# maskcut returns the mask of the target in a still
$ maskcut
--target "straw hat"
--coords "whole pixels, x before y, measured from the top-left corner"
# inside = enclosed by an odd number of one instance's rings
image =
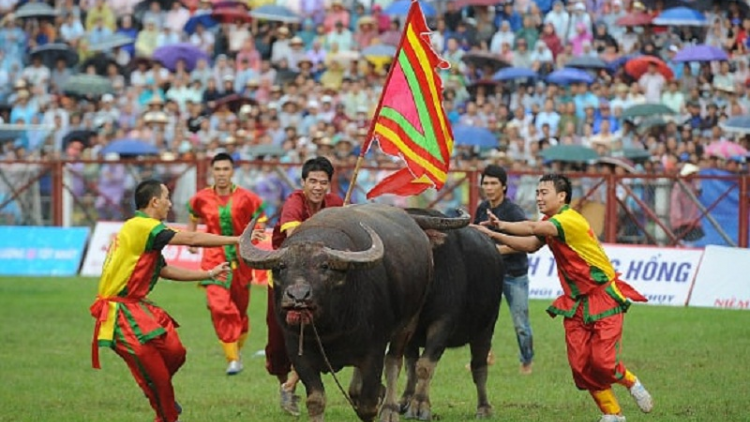
[[[681,177],[686,177],[693,174],[697,173],[700,171],[700,167],[691,163],[685,163],[682,167],[679,173]]]

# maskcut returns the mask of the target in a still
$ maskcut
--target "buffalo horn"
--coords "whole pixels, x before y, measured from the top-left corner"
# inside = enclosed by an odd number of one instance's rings
[[[327,247],[323,249],[328,256],[330,260],[329,265],[332,269],[342,270],[368,268],[378,263],[382,258],[384,254],[384,246],[381,238],[375,231],[364,223],[360,223],[363,229],[370,235],[371,241],[371,246],[368,250],[355,252],[349,251],[343,251],[331,249]]]
[[[241,257],[249,267],[256,269],[273,269],[279,262],[285,253],[285,249],[273,250],[269,251],[258,248],[252,243],[252,233],[256,225],[259,215],[249,223],[241,236],[239,244],[240,254]]]
[[[449,230],[462,228],[468,226],[471,220],[471,216],[463,210],[459,209],[460,216],[456,217],[441,217],[413,214],[409,214],[423,230],[427,230],[431,229],[436,230]]]

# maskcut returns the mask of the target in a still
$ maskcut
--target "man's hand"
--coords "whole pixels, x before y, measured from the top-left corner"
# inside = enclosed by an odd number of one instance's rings
[[[192,254],[197,254],[199,249],[199,248],[195,246],[188,246],[187,251]]]
[[[475,224],[470,224],[469,226],[479,231],[488,236],[489,236],[492,240],[494,231],[487,227],[490,224],[483,224],[486,222],[484,222],[479,225]]]
[[[263,241],[267,239],[266,231],[262,228],[258,228],[253,230],[251,238],[252,243],[256,244],[255,243]]]
[[[488,209],[487,214],[488,220],[486,220],[480,223],[482,226],[493,227],[500,229],[502,222],[497,216],[490,211]]]
[[[209,278],[222,281],[226,280],[226,274],[231,271],[231,267],[228,262],[224,262],[209,270]]]

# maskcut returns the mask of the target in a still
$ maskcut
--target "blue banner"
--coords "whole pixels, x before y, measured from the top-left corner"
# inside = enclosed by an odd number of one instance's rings
[[[705,208],[711,207],[724,194],[729,191],[715,206],[709,213],[717,224],[736,245],[738,241],[739,227],[739,184],[737,180],[702,179],[700,201]],[[716,245],[731,246],[717,230],[708,218],[704,217],[700,223],[706,235],[695,242],[696,246]],[[700,176],[734,176],[734,174],[719,169],[704,169],[700,171]]]
[[[86,227],[63,228],[53,227],[0,226],[0,275],[47,276],[72,276],[77,274],[84,252],[90,229]]]

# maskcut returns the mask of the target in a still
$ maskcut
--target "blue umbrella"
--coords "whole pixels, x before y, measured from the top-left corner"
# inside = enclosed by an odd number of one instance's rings
[[[104,51],[109,50],[113,48],[126,46],[127,45],[134,44],[135,39],[126,35],[122,33],[114,33],[103,38],[103,39],[96,43],[89,45],[88,50],[94,52]]]
[[[455,142],[455,145],[471,146],[486,147],[497,147],[498,143],[497,139],[491,131],[483,127],[479,127],[461,125],[453,127],[453,134]]]
[[[708,45],[699,45],[697,46],[693,46],[687,47],[679,51],[675,56],[673,60],[676,62],[699,62],[722,61],[728,60],[728,55],[724,50]]]
[[[730,118],[719,124],[720,128],[726,132],[740,134],[745,135],[750,134],[750,116],[736,116]]]
[[[392,16],[407,16],[412,2],[411,0],[396,0],[387,7],[384,11],[385,14]],[[419,4],[422,10],[425,17],[433,17],[437,15],[436,9],[431,5],[422,0],[419,0]]]
[[[612,61],[608,62],[608,67],[611,72],[615,72],[622,67],[630,60],[638,57],[642,55],[637,53],[636,54],[624,55]]]
[[[198,24],[202,25],[204,28],[209,29],[215,27],[218,23],[212,18],[210,14],[200,14],[192,17],[187,21],[183,29],[187,34],[192,35],[195,31]]]
[[[685,7],[677,7],[665,10],[651,22],[655,25],[666,26],[705,26],[709,24],[703,13],[693,9]]]
[[[364,48],[361,52],[362,56],[367,57],[372,57],[370,56],[379,57],[393,57],[396,52],[396,48],[394,46],[383,44],[377,44]]]
[[[503,81],[519,79],[533,78],[537,78],[539,75],[533,70],[528,68],[514,67],[509,67],[500,70],[493,75],[492,80],[497,81]]]
[[[160,152],[156,147],[142,140],[125,138],[116,140],[113,141],[101,150],[101,154],[104,155],[110,153],[116,153],[122,156],[158,155]]]
[[[290,23],[298,23],[302,20],[295,12],[283,6],[271,4],[266,4],[250,11],[250,16],[256,19]]]
[[[591,84],[595,79],[588,73],[582,70],[574,68],[564,68],[559,70],[555,71],[548,75],[547,82],[559,85],[566,85],[574,83],[584,83]]]
[[[167,68],[172,71],[176,70],[176,65],[179,60],[183,60],[185,63],[187,71],[192,71],[196,66],[197,62],[201,59],[209,59],[207,54],[192,44],[188,43],[179,43],[160,47],[155,50],[152,56],[154,60],[157,60]]]

